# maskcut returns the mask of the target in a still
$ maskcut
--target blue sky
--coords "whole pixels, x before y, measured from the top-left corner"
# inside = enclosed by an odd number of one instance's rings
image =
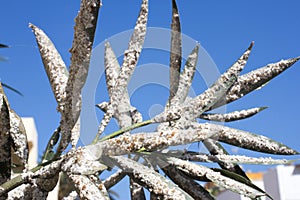
[[[283,1],[199,1],[195,0],[187,1],[178,0],[178,5],[181,18],[182,32],[200,43],[214,61],[220,72],[224,72],[241,54],[247,47],[252,40],[256,42],[244,73],[269,63],[300,55],[300,13],[298,9],[300,5],[300,1],[295,0]],[[0,42],[12,46],[8,49],[1,49],[0,54],[9,60],[0,64],[0,77],[2,81],[20,90],[24,94],[24,98],[6,90],[12,108],[21,116],[28,117],[34,117],[39,135],[39,153],[41,155],[50,136],[59,123],[60,114],[56,112],[56,103],[47,79],[36,44],[34,36],[28,26],[29,21],[42,28],[52,40],[68,66],[70,55],[68,51],[72,43],[74,19],[79,8],[79,1],[62,0],[44,1],[30,0],[32,1],[1,1],[0,23],[1,25]],[[300,81],[300,64],[296,63],[293,67],[272,81],[264,88],[248,95],[244,98],[229,105],[226,109],[230,111],[258,106],[269,106],[268,109],[249,119],[227,124],[229,126],[268,136],[300,151],[299,138],[299,118],[300,108],[298,104],[300,97],[299,89]],[[100,11],[95,41],[95,46],[114,35],[133,28],[135,23],[141,1],[125,0],[103,0],[103,6]],[[171,0],[151,0],[149,7],[150,11],[148,26],[154,27],[169,28],[171,21]],[[167,91],[157,86],[154,92],[152,87],[148,96],[142,96],[148,87],[144,87],[140,92],[132,96],[132,100],[138,108],[145,111],[145,118],[148,118],[147,113],[152,103],[158,103],[163,104],[167,97]],[[168,65],[169,56],[166,52],[147,50],[141,54],[140,65],[152,62]],[[100,91],[96,98],[99,102],[107,98],[104,85],[100,83]],[[207,87],[201,79],[195,86],[198,94]],[[248,170],[258,170],[262,169],[251,166],[243,166]],[[156,98],[161,96],[160,100],[150,100],[152,96]],[[146,109],[141,101],[145,102]],[[255,153],[249,155],[260,155]],[[242,153],[246,151],[238,151]]]

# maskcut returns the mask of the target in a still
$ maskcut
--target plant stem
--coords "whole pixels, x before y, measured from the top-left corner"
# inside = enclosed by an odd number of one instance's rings
[[[90,144],[94,144],[98,142],[99,141],[104,141],[115,137],[124,133],[140,127],[142,127],[150,124],[155,123],[152,119],[148,120],[134,124],[130,126],[123,128],[108,135],[104,137],[103,137],[99,140],[100,139],[96,136],[92,143]]]
[[[0,186],[0,197],[4,194],[8,192],[25,183],[27,183],[30,181],[22,176],[25,174],[21,174],[6,182],[1,185]],[[48,161],[44,163],[42,163],[38,165],[29,171],[33,173],[37,171],[42,168],[42,167],[52,163],[54,161],[52,160],[53,161]]]

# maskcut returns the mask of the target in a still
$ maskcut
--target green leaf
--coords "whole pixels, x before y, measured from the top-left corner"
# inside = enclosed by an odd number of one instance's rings
[[[209,151],[212,155],[219,156],[228,155],[228,153],[218,141],[209,138],[203,141],[203,142],[205,146]],[[224,162],[220,160],[218,162],[219,166],[223,169],[225,169],[240,175],[247,179],[249,179],[248,178],[246,174],[242,168],[237,164],[228,162]]]
[[[0,42],[0,48],[7,48],[10,47],[4,44],[1,44]]]
[[[126,173],[124,171],[120,170],[118,170],[118,171],[111,175],[106,179],[103,182],[104,185],[107,190],[108,190],[123,179],[126,175]]]
[[[105,44],[105,57],[104,55],[105,63],[105,74],[107,90],[109,94],[110,98],[112,96],[113,92],[113,88],[115,87],[120,71],[121,66],[119,64],[116,56],[109,42],[107,41]]]
[[[240,58],[223,74],[222,74],[220,78],[216,80],[214,84],[203,93],[200,95],[191,100],[191,102],[187,106],[191,106],[195,117],[200,115],[207,110],[212,106],[218,101],[222,100],[225,94],[232,85],[236,82],[237,78],[244,67],[247,61],[252,48],[254,43],[252,42],[248,48]]]
[[[120,66],[118,62],[117,58],[114,52],[109,43],[110,42],[106,42],[105,47],[105,73],[107,89],[110,97],[110,103],[113,104],[117,104],[117,109],[114,110],[114,115],[113,115],[117,120],[120,127],[121,128],[123,128],[132,125],[133,120],[131,115],[131,111],[134,110],[141,116],[141,114],[130,104],[130,100],[128,92],[127,87],[124,88],[123,95],[122,99],[118,102],[114,103],[112,103],[113,99],[112,99],[114,91],[120,72]],[[106,111],[107,112],[108,105],[107,104]]]
[[[298,152],[288,147],[281,143],[275,141],[264,136],[260,135],[258,135],[244,131],[223,126],[219,125],[213,125],[212,123],[212,126],[219,126],[219,130],[216,139],[222,142],[233,145],[239,147],[249,149],[255,151],[272,154],[288,155],[292,155],[299,154]]]
[[[118,100],[114,102],[119,102],[129,82],[134,71],[140,55],[145,38],[146,34],[146,29],[148,17],[148,0],[143,0],[140,11],[139,16],[137,20],[135,28],[128,45],[128,49],[124,52],[124,56],[122,66],[117,80],[113,91],[112,97],[112,101],[116,100]]]
[[[164,199],[176,199],[180,200],[187,199],[193,199],[193,198],[182,190],[175,184],[171,181],[163,176],[152,169],[132,160],[121,156],[113,156],[115,157],[107,158],[108,159],[115,164],[125,172],[134,180],[142,186],[146,188],[150,191],[156,194]]]
[[[226,122],[230,122],[245,119],[251,117],[255,115],[261,111],[269,107],[261,107],[259,108],[253,108],[245,110],[237,111],[232,112],[224,114],[210,113],[204,113],[198,117],[202,118],[200,119],[210,120],[208,121]]]
[[[61,56],[57,50],[53,43],[50,39],[44,32],[43,30],[32,24],[29,24],[29,26],[32,30],[35,35],[38,46],[45,70],[47,75],[54,95],[58,104],[58,109],[61,113],[64,108],[65,92],[66,87],[68,78],[68,71],[66,66]]]
[[[190,91],[190,87],[192,83],[197,64],[198,58],[199,48],[199,44],[197,44],[188,57],[186,62],[184,68],[183,72],[180,74],[180,78],[178,88],[176,94],[171,100],[171,105],[173,101],[174,104],[180,104],[184,102],[187,96],[189,91]]]
[[[98,128],[98,132],[94,140],[95,143],[99,138],[108,124],[111,119],[118,104],[122,99],[126,88],[134,71],[140,55],[146,34],[146,29],[148,17],[148,0],[143,0],[140,11],[139,16],[137,20],[135,28],[128,45],[128,49],[124,53],[124,57],[122,66],[119,75],[112,92],[110,99],[111,100],[109,105],[107,111],[102,119]]]
[[[194,129],[182,129],[184,130],[177,129],[165,131],[153,132],[140,133],[128,135],[124,134],[116,138],[111,138],[116,136],[121,133],[118,131],[110,135],[106,139],[105,137],[100,141],[88,146],[87,147],[92,154],[97,158],[103,154],[106,155],[122,155],[127,154],[131,152],[136,152],[142,149],[146,151],[154,151],[164,149],[170,146],[174,146],[188,144],[194,142],[202,141],[212,136],[216,132],[209,129],[209,124],[199,124],[199,126]],[[146,120],[143,124],[147,122],[153,122],[150,120]],[[127,130],[123,128],[122,133],[123,131],[127,132]],[[98,149],[102,149],[101,153]],[[127,128],[133,128],[134,124],[133,126]]]
[[[190,195],[195,199],[212,200],[216,199],[206,190],[192,178],[187,176],[175,167],[169,164],[162,161],[159,158],[157,163],[159,166],[168,177],[176,184]],[[155,154],[153,154],[153,159],[157,159],[158,156]]]
[[[229,171],[227,170],[216,168],[211,168],[212,170],[216,172],[220,172],[221,174],[222,175],[234,180],[235,180],[248,186],[264,194],[270,198],[271,200],[272,198],[272,197],[268,195],[265,191],[258,187],[250,181],[249,180],[244,178],[244,177],[237,174]]]
[[[1,84],[0,82],[0,135],[0,164],[0,185],[4,183],[10,179],[11,173],[11,148],[12,146],[10,138],[10,133],[9,135],[10,129],[9,108],[9,104],[6,97]]]
[[[261,196],[265,196],[265,193],[260,191],[255,188],[249,186],[234,179],[227,177],[223,175],[219,172],[216,172],[204,166],[195,164],[188,161],[184,161],[173,157],[165,157],[164,159],[168,161],[171,165],[182,171],[186,174],[197,177],[204,177],[215,183],[215,184],[224,188],[251,198],[256,198]]]
[[[100,0],[95,0],[91,1],[83,0],[80,5],[80,9],[75,19],[74,33],[74,37],[71,50],[70,48],[71,57],[71,61],[69,73],[69,76],[65,90],[65,95],[64,108],[62,114],[60,125],[61,125],[61,139],[59,145],[57,149],[57,155],[64,151],[70,142],[72,138],[72,130],[78,120],[80,114],[81,108],[81,91],[85,84],[89,69],[93,43],[95,34],[96,26],[98,18],[98,13],[101,6]]]
[[[277,159],[273,159],[270,157],[260,157],[260,158],[244,156],[242,155],[233,155],[221,154],[213,155],[200,153],[196,152],[192,152],[188,151],[189,152],[175,152],[177,153],[177,157],[184,160],[188,160],[198,162],[221,162],[225,163],[242,164],[253,164],[264,165],[285,164],[290,164],[294,162],[295,162],[295,160]],[[231,170],[226,169],[230,172]]]
[[[75,187],[76,191],[81,199],[95,199],[108,200],[110,199],[108,193],[105,188],[102,184],[100,186],[96,184],[95,183],[93,179],[88,176],[84,175],[73,174],[69,174],[68,176],[69,178],[73,183]]]
[[[238,80],[227,93],[226,95],[226,99],[222,101],[218,101],[211,109],[213,109],[228,103],[232,102],[261,87],[262,87],[272,79],[277,76],[297,62],[300,58],[300,57],[296,57],[298,58],[291,58],[286,60],[282,60],[276,63],[268,64],[268,65],[252,71],[239,77],[238,76]]]
[[[21,164],[23,169],[25,169],[28,159],[29,151],[27,137],[25,128],[21,118],[12,110],[10,108],[9,118],[10,116],[10,135],[12,139],[12,143],[14,151],[14,155],[20,160],[18,160]]]
[[[182,44],[181,28],[179,15],[178,10],[176,3],[176,0],[172,0],[172,19],[171,30],[172,28],[171,37],[170,58],[170,95],[169,99],[171,100],[175,95],[178,89],[179,84],[180,74],[182,55]]]

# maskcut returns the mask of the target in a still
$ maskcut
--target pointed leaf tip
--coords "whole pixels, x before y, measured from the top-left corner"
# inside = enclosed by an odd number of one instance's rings
[[[32,29],[36,28],[36,26],[34,24],[30,23],[29,22],[28,27]]]
[[[172,0],[172,7],[174,10],[173,11],[176,11],[178,14],[178,9],[177,5],[176,0]],[[173,13],[174,13],[175,12],[173,12]]]
[[[57,148],[57,155],[64,151],[72,138],[71,136],[73,127],[75,126],[80,114],[82,102],[81,101],[81,93],[86,81],[89,69],[92,50],[93,45],[94,41],[95,33],[98,17],[99,10],[101,6],[101,0],[92,0],[94,1],[85,0],[81,1],[81,2],[79,11],[75,19],[74,34],[72,45],[71,49],[69,51],[71,54],[71,61],[69,69],[69,75],[66,83],[64,97],[62,115],[60,124],[61,124],[62,133],[63,133],[58,147]]]
[[[248,118],[253,116],[265,109],[268,107],[260,107],[258,108],[252,108],[244,110],[236,111],[228,113],[223,114],[213,113],[204,113],[201,115],[199,117],[206,120],[224,122],[230,122]]]
[[[111,102],[110,106],[108,108],[108,112],[104,116],[100,123],[98,128],[98,132],[94,141],[96,141],[102,133],[113,115],[113,110],[122,99],[125,90],[136,67],[144,42],[146,34],[147,25],[148,17],[148,0],[143,0],[133,33],[129,42],[127,50],[125,50],[124,54],[123,63],[114,87],[113,94],[110,98]]]
[[[259,135],[244,131],[227,127],[223,126],[225,127],[218,129],[222,130],[218,136],[218,141],[219,141],[236,146],[254,151],[272,154],[283,155],[294,155],[299,154],[298,152],[283,144],[266,137],[262,135]]]
[[[181,28],[179,14],[177,6],[175,0],[173,0],[172,3],[172,22],[171,27],[172,31],[171,34],[170,63],[170,95],[169,99],[171,100],[175,95],[178,89],[179,82],[180,76],[180,72],[182,57],[182,43]]]
[[[252,49],[254,45],[254,41],[252,41],[249,46],[248,49],[248,50],[252,50]]]
[[[181,73],[179,77],[179,81],[176,93],[172,99],[170,99],[170,104],[180,104],[184,102],[185,101],[189,91],[190,91],[190,87],[192,83],[193,79],[196,69],[198,59],[199,47],[200,46],[198,42],[188,57],[185,64],[183,72]]]
[[[236,181],[246,185],[255,190],[262,193],[263,195],[261,196],[266,196],[273,200],[273,198],[263,190],[244,177],[240,176],[240,175],[230,171],[222,169],[216,168],[212,168],[213,171],[221,173],[221,175],[222,175]]]
[[[110,47],[111,47],[110,42],[107,40],[105,40],[105,48]]]
[[[299,56],[295,58],[294,59],[296,63],[299,59],[300,61],[300,56]]]
[[[67,84],[68,76],[68,71],[66,66],[61,56],[53,43],[50,38],[46,35],[44,31],[38,27],[30,23],[29,24],[29,28],[31,28],[35,36],[38,47],[46,73],[48,77],[52,90],[58,104],[58,109],[61,113],[64,108],[65,90]]]
[[[0,43],[0,48],[9,48],[10,46],[3,44]]]
[[[282,73],[284,71],[289,68],[299,60],[300,60],[300,55],[299,57],[282,60],[275,63],[271,63],[265,66],[252,71],[243,75],[239,76],[238,80],[231,88],[227,93],[226,96],[226,101],[220,101],[215,104],[211,109],[213,109],[229,103],[234,101],[242,97],[255,90],[259,89],[263,87],[271,80],[275,77]]]
[[[296,62],[300,60],[300,56],[294,58],[290,58],[284,61],[288,61],[286,62],[290,65],[288,66],[291,66],[296,63]],[[285,60],[280,60],[283,61]]]
[[[261,107],[259,111],[262,111],[270,107],[266,106],[263,106],[265,107]]]
[[[251,48],[252,44],[251,42],[250,46],[229,69],[218,78],[213,85],[209,88],[203,93],[194,98],[190,103],[193,107],[194,113],[197,113],[198,116],[208,110],[220,101],[223,102],[223,98],[222,98],[226,92],[233,86],[237,79],[247,62],[250,54],[251,52]]]

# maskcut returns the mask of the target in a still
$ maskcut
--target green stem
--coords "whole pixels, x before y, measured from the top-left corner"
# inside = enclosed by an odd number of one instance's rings
[[[140,127],[142,127],[150,124],[155,123],[152,119],[148,120],[134,124],[130,126],[123,128],[108,135],[104,137],[103,137],[99,140],[98,137],[95,138],[92,143],[93,144],[97,143],[98,141],[104,141],[115,137],[124,133]]]
[[[0,188],[4,190],[1,190],[0,191],[0,197],[4,194],[9,192],[10,191],[23,184],[29,182],[29,180],[25,179],[22,176],[25,174],[21,174],[6,182],[1,185],[0,184]],[[42,163],[38,165],[32,169],[30,171],[34,173],[35,172],[42,168],[42,167],[52,163],[54,161],[52,160],[53,161],[48,161],[44,163]]]

